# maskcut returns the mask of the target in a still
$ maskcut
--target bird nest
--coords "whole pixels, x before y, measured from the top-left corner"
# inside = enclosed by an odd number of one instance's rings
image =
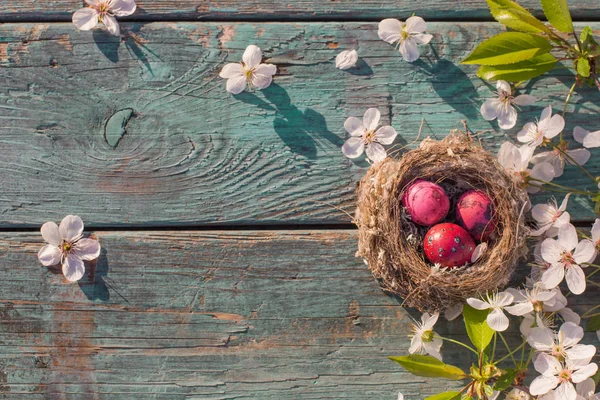
[[[359,230],[359,248],[356,256],[364,259],[384,290],[403,297],[405,304],[423,311],[442,311],[467,299],[506,286],[520,258],[526,254],[525,238],[528,233],[523,214],[528,203],[528,197],[519,177],[512,175],[503,168],[494,157],[469,135],[462,133],[454,133],[440,141],[427,138],[421,144],[419,148],[408,152],[399,159],[388,158],[372,166],[358,186],[358,203],[355,220]],[[497,220],[496,232],[488,241],[488,247],[481,257],[472,264],[461,268],[449,269],[430,264],[424,256],[423,241],[427,228],[416,225],[407,216],[401,201],[405,189],[416,179],[424,179],[439,183],[454,200],[467,190],[478,189],[485,192],[492,200]],[[455,206],[453,202],[446,220],[453,220]]]

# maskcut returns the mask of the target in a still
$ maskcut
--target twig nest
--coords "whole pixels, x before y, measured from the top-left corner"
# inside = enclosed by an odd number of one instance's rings
[[[356,256],[364,258],[374,276],[380,281],[382,288],[403,298],[405,304],[423,311],[442,311],[467,299],[504,286],[508,283],[520,257],[526,254],[525,240],[528,232],[524,216],[528,200],[527,191],[497,161],[494,157],[468,135],[461,133],[451,135],[440,141],[427,138],[421,144],[420,148],[410,151],[397,160],[389,158],[372,166],[360,183],[358,190],[358,204],[355,220],[359,230],[359,248]],[[402,200],[418,180],[433,182],[443,188],[451,200],[450,211],[443,222],[453,223],[457,220],[456,212],[462,207],[457,202],[466,193],[477,193],[480,201],[490,199],[494,215],[487,215],[494,225],[492,231],[484,230],[487,249],[474,263],[454,268],[449,268],[430,262],[425,255],[423,240],[431,227],[421,226],[412,220]],[[481,231],[477,240],[483,240]]]

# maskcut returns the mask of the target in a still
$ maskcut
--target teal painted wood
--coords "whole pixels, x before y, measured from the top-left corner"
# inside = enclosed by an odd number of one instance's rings
[[[38,234],[0,233],[0,372],[2,393],[8,399],[261,399],[393,399],[400,390],[413,399],[458,385],[454,382],[412,377],[385,356],[407,354],[410,316],[396,300],[385,295],[360,260],[354,258],[357,237],[354,231],[193,232],[104,232],[96,234],[103,248],[100,258],[79,284],[69,284],[63,277],[40,266],[35,256],[43,241]],[[454,361],[467,360],[460,350],[448,349],[447,358]],[[459,332],[454,324],[442,330],[454,338]]]
[[[573,77],[564,68],[529,85],[523,90],[539,98],[535,106],[523,108],[516,128],[506,133],[498,132],[496,122],[483,121],[478,111],[481,103],[493,95],[490,87],[475,76],[475,67],[456,65],[480,41],[500,31],[494,23],[433,23],[428,26],[434,37],[431,47],[422,47],[422,59],[412,64],[403,61],[395,49],[377,38],[377,23],[226,23],[156,23],[124,25],[124,42],[100,32],[77,32],[71,24],[7,24],[0,26],[0,119],[0,181],[0,227],[36,227],[48,219],[59,221],[66,213],[80,214],[89,226],[154,226],[163,225],[348,223],[351,219],[328,204],[353,212],[355,186],[369,165],[363,160],[349,161],[339,150],[347,136],[342,125],[348,116],[361,116],[367,107],[378,107],[382,112],[382,123],[391,123],[400,134],[396,147],[414,143],[423,118],[426,122],[421,136],[442,137],[466,118],[473,130],[486,130],[480,137],[485,147],[495,152],[503,140],[513,137],[524,122],[538,118],[544,106],[551,105],[560,110]],[[280,68],[273,85],[264,91],[233,96],[225,92],[225,82],[217,76],[225,62],[238,62],[245,47],[253,42],[265,50],[265,59]],[[596,89],[581,89],[573,98],[566,115],[568,138],[575,124],[597,130],[600,95]],[[358,70],[338,71],[332,62],[338,51],[358,47],[361,58]],[[592,205],[584,199],[574,198],[569,209],[575,221],[593,219]],[[583,175],[571,167],[558,182],[581,188],[595,188]],[[597,174],[599,163],[596,152],[588,167]]]
[[[79,283],[69,284],[55,268],[51,271],[39,265],[36,255],[43,242],[37,233],[0,233],[0,394],[9,399],[232,399],[281,400],[286,399],[395,399],[399,390],[412,400],[459,386],[459,382],[420,378],[408,374],[385,357],[407,354],[411,319],[419,314],[401,307],[400,301],[384,294],[361,260],[354,258],[357,242],[356,231],[320,231],[172,232],[96,232],[103,249],[100,257]],[[444,360],[468,370],[472,361],[460,346],[444,346]],[[600,292],[591,286],[584,296],[570,296],[569,303],[579,312],[597,304]],[[442,335],[466,341],[459,322],[440,322],[435,329]],[[515,345],[521,342],[515,328],[506,334]],[[588,334],[586,342],[596,343],[595,334]]]
[[[331,19],[356,20],[377,19],[392,17],[406,18],[414,13],[430,19],[455,20],[461,21],[485,18],[492,20],[484,0],[429,0],[425,2],[416,2],[409,0],[339,0],[331,1],[309,0],[291,0],[287,1],[267,0],[213,0],[209,1],[187,0],[137,0],[139,11],[129,19],[136,20],[153,21],[161,19],[194,20],[200,19],[239,20],[278,20],[310,19],[314,20]],[[81,0],[52,0],[43,2],[34,0],[4,0],[0,5],[0,21],[36,20],[43,21],[65,21],[70,20],[72,13],[83,5]],[[593,0],[570,0],[569,4],[573,17],[588,20],[600,17],[597,1]],[[539,0],[522,0],[518,2],[539,16],[543,16]]]

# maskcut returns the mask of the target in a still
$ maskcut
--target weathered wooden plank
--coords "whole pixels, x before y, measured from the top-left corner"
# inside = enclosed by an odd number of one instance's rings
[[[429,380],[412,377],[404,373],[385,357],[406,352],[409,316],[396,301],[382,293],[362,262],[354,258],[356,236],[354,231],[324,232],[320,231],[268,232],[104,232],[97,234],[104,250],[93,271],[78,284],[69,284],[61,277],[39,266],[35,254],[41,243],[37,234],[0,234],[0,371],[4,372],[3,392],[10,398],[58,398],[62,394],[82,398],[122,399],[126,398],[279,399],[338,399],[393,398],[398,389],[412,395],[432,393],[441,386],[432,387]]]
[[[120,41],[100,32],[76,32],[70,24],[7,24],[0,26],[0,151],[1,194],[0,199],[0,227],[37,226],[49,219],[58,220],[68,213],[76,213],[93,226],[143,225],[347,223],[351,219],[327,204],[353,209],[354,187],[369,165],[363,161],[351,162],[339,150],[347,136],[342,127],[347,116],[360,116],[370,105],[382,110],[382,123],[391,123],[399,132],[398,146],[413,142],[425,118],[423,135],[443,136],[467,118],[473,130],[489,130],[480,138],[492,152],[509,136],[497,130],[496,123],[482,120],[478,106],[493,93],[475,74],[475,67],[456,65],[481,40],[499,32],[497,23],[437,23],[429,25],[434,38],[430,47],[422,47],[423,58],[412,64],[404,62],[394,48],[378,39],[375,23],[226,24],[210,23],[156,23],[125,25],[127,40]],[[263,92],[228,95],[218,74],[224,63],[238,61],[245,47],[252,42],[264,49],[267,60],[280,68],[274,84]],[[562,68],[525,89],[541,100],[521,112],[519,125],[507,134],[512,138],[525,121],[537,119],[543,107],[549,104],[560,110],[572,79],[570,73]],[[596,89],[582,89],[573,98],[567,114],[567,136],[576,125],[597,129],[600,95]],[[332,61],[339,50],[359,47],[360,69],[348,71],[336,70]],[[586,189],[595,187],[575,169],[568,169],[560,182]],[[571,211],[575,220],[589,219],[593,215],[591,203],[576,198]],[[589,168],[597,174],[599,159],[594,156]]]
[[[284,2],[275,0],[213,0],[209,1],[187,0],[137,0],[139,11],[129,19],[136,20],[153,21],[161,19],[193,20],[200,19],[223,20],[277,20],[312,19],[316,20],[331,19],[358,20],[381,19],[395,16],[405,18],[415,13],[430,19],[443,20],[454,19],[462,21],[485,18],[492,19],[484,1],[478,0],[463,0],[458,2],[449,0],[431,0],[421,3],[408,0],[385,1],[381,0],[333,0],[329,1],[311,0],[297,0]],[[41,2],[34,0],[4,0],[0,5],[0,21],[36,20],[43,21],[68,21],[75,10],[81,8],[82,0],[54,0]],[[600,13],[595,0],[570,0],[571,15],[576,19],[588,20],[600,17]],[[539,16],[543,16],[539,0],[522,0],[518,2]]]
[[[408,353],[410,320],[419,316],[401,307],[400,301],[384,294],[361,261],[353,257],[357,241],[356,231],[141,232],[102,232],[95,234],[103,247],[101,256],[79,284],[69,284],[61,275],[40,266],[35,256],[42,243],[40,235],[28,233],[0,233],[0,374],[4,394],[11,399],[61,398],[61,394],[73,399],[128,399],[132,398],[185,399],[390,399],[400,390],[411,399],[419,399],[459,383],[413,377],[385,358]],[[468,369],[471,361],[458,346],[445,346],[446,360]],[[598,302],[599,290],[589,289],[585,296],[571,297],[578,310]],[[461,337],[460,323],[440,323],[436,329],[444,336]],[[514,331],[508,336],[516,340]]]

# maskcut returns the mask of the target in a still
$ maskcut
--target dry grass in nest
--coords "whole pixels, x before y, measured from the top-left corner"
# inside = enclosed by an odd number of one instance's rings
[[[526,252],[525,240],[528,232],[523,215],[528,196],[524,188],[497,161],[492,155],[465,133],[451,135],[440,141],[425,139],[419,148],[406,153],[398,160],[388,158],[372,166],[360,183],[358,190],[358,204],[355,221],[359,229],[359,249],[356,255],[365,259],[374,276],[380,281],[382,288],[403,298],[406,305],[425,311],[441,311],[466,299],[506,286],[519,260]],[[492,200],[497,219],[496,233],[488,243],[488,249],[480,259],[470,266],[452,270],[434,266],[425,259],[422,243],[427,228],[414,224],[404,215],[400,200],[404,189],[418,177],[441,184],[455,199],[464,191],[475,188],[484,191]],[[454,206],[447,219],[452,219]]]

